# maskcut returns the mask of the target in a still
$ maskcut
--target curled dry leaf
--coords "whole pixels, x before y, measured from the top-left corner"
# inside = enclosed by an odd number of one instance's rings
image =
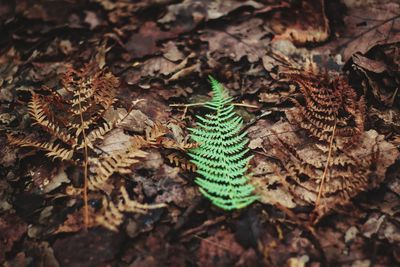
[[[142,78],[151,77],[161,77],[173,75],[168,79],[166,81],[167,83],[171,81],[177,80],[190,74],[196,71],[199,72],[200,70],[200,63],[195,63],[189,66],[186,66],[191,58],[195,57],[196,53],[191,53],[186,57],[179,61],[175,61],[168,58],[169,57],[176,57],[176,55],[172,55],[156,56],[148,59],[128,71],[125,77],[126,82],[131,85],[139,83]],[[164,94],[164,90],[160,90],[159,94]]]
[[[290,40],[295,44],[303,45],[309,43],[320,43],[326,41],[328,38],[330,33],[329,22],[325,13],[325,0],[320,0],[316,1],[310,0],[305,1],[300,1],[298,5],[300,5],[287,9],[283,9],[282,11],[275,13],[272,23],[272,29],[278,34],[273,39],[286,39]]]
[[[400,46],[399,42],[394,44],[382,45],[375,46],[364,56],[358,53],[352,56],[353,64],[356,74],[360,76],[367,92],[371,92],[375,99],[376,99],[383,104],[389,107],[395,106],[400,103],[400,95],[399,91],[400,83]],[[390,109],[389,112],[396,112],[398,109]]]
[[[179,69],[179,64],[171,61],[169,59],[159,56],[161,57],[154,57],[150,59],[143,63],[142,73],[148,76],[153,76],[157,74],[169,75],[170,74],[174,72],[178,69]]]

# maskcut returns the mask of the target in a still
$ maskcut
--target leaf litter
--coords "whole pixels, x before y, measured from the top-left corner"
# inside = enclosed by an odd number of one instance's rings
[[[91,266],[95,265],[164,266],[394,266],[400,263],[398,228],[400,199],[398,186],[399,156],[399,65],[398,3],[394,1],[289,1],[147,1],[133,2],[104,0],[47,2],[26,0],[12,5],[7,1],[0,3],[0,24],[4,31],[0,44],[0,143],[4,148],[0,153],[0,262],[6,266]],[[115,102],[101,117],[101,123],[111,123],[124,116],[102,139],[96,139],[90,156],[102,159],[146,139],[151,145],[142,149],[146,154],[122,173],[113,173],[107,181],[107,193],[93,190],[89,194],[89,228],[84,230],[82,187],[83,170],[77,165],[49,160],[42,152],[10,146],[5,134],[30,136],[39,143],[52,138],[45,132],[37,131],[28,114],[27,107],[33,93],[52,103],[52,109],[43,111],[50,115],[59,108],[54,92],[64,96],[68,93],[62,88],[61,78],[71,66],[78,70],[89,62],[119,78]],[[187,164],[184,148],[188,143],[188,128],[193,126],[194,116],[206,112],[201,108],[177,109],[169,104],[204,102],[209,88],[205,78],[210,74],[217,77],[229,90],[236,104],[251,103],[257,107],[238,107],[245,120],[250,139],[252,183],[257,187],[260,201],[246,209],[226,214],[203,199],[194,183],[195,175]],[[308,97],[315,88],[321,91],[331,88],[338,107],[309,115],[319,100],[318,96]],[[167,207],[142,213],[127,212],[133,203],[165,203]],[[69,119],[60,113],[60,119],[60,123],[67,123]],[[114,231],[103,228],[105,221]],[[82,154],[77,154],[77,162],[82,162]],[[336,121],[329,112],[336,114]]]

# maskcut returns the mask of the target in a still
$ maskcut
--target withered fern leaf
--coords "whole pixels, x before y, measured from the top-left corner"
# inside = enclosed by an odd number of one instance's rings
[[[242,118],[235,113],[231,98],[225,88],[215,78],[209,77],[213,92],[213,96],[211,100],[204,105],[213,112],[202,116],[197,116],[197,127],[189,129],[191,133],[191,137],[199,146],[188,151],[192,161],[197,167],[197,172],[200,176],[196,178],[195,182],[200,186],[201,193],[209,199],[212,203],[221,208],[226,210],[230,210],[242,208],[250,204],[258,198],[253,193],[254,187],[249,183],[249,179],[246,175],[248,170],[248,162],[252,156],[247,156],[248,150],[247,145],[248,141],[246,132],[241,132],[243,122]]]

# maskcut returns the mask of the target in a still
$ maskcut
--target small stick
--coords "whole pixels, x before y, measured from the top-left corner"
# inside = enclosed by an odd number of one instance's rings
[[[171,104],[168,106],[173,107],[186,107],[184,108],[195,106],[201,106],[206,104],[206,102],[201,102],[199,103],[183,104]]]
[[[200,103],[182,104],[171,104],[168,106],[173,107],[182,107],[186,108],[194,106],[202,106],[206,104],[208,102],[200,102]],[[232,103],[232,105],[237,106],[239,106],[251,108],[259,108],[259,106],[249,104],[241,103]]]
[[[206,104],[206,102],[202,102],[200,103],[182,104],[171,104],[168,106],[173,107],[183,107],[184,109],[181,119],[182,121],[185,118],[187,111],[189,107],[198,106],[202,106]],[[258,106],[242,103],[233,103],[234,106],[241,106],[251,108],[259,108]]]

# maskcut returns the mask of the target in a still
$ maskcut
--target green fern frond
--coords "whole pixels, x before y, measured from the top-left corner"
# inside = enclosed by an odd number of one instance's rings
[[[201,176],[196,178],[195,182],[200,186],[201,193],[212,201],[212,203],[221,208],[227,210],[237,209],[242,208],[250,204],[258,198],[253,195],[254,187],[248,183],[248,177],[246,176],[248,163],[251,157],[246,157],[248,150],[247,145],[248,141],[246,132],[241,133],[241,129],[243,124],[242,118],[237,115],[234,111],[232,100],[227,91],[219,82],[210,76],[209,78],[212,86],[213,98],[203,106],[212,110],[213,112],[204,116],[197,116],[197,127],[189,129],[191,133],[191,137],[199,146],[190,150],[188,154],[192,157],[192,161],[197,167],[197,173]]]

